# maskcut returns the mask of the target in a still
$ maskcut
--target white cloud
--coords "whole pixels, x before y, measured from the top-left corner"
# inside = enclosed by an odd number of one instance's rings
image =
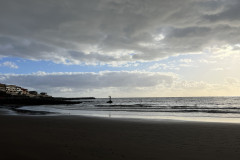
[[[201,89],[205,90],[203,89],[209,88],[209,84],[205,82],[201,81],[197,82],[199,81],[187,81],[183,80],[183,81],[176,82],[176,88],[185,89],[190,91],[191,90],[198,89],[202,90]]]
[[[18,69],[19,68],[14,62],[6,61],[7,62],[0,63],[0,68],[1,66],[4,67],[8,67],[14,69]]]
[[[211,70],[216,71],[224,71],[224,68],[214,68]]]
[[[200,59],[199,61],[200,63],[213,64],[217,63],[217,61],[210,60],[204,59]]]
[[[164,39],[165,38],[163,34],[157,34],[159,35],[155,35],[153,36],[155,41],[160,41]]]
[[[151,70],[154,70],[160,68],[163,64],[156,63],[152,65],[148,68]]]
[[[194,67],[192,65],[188,64],[179,64],[179,67]]]
[[[160,63],[156,63],[148,67],[149,70],[156,70],[154,69],[163,70],[177,70],[181,69],[174,64],[168,64]]]
[[[224,79],[226,80],[225,81],[227,85],[236,86],[240,87],[240,80],[236,78],[232,77],[228,77]]]
[[[179,61],[183,63],[191,63],[192,61],[192,59],[180,59]]]

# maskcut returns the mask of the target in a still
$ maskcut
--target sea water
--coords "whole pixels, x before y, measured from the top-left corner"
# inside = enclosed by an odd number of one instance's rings
[[[78,104],[70,105],[51,105],[33,106],[29,106],[21,107],[22,110],[44,111],[57,113],[67,115],[74,115],[93,116],[113,118],[126,118],[149,119],[159,120],[166,119],[178,120],[197,121],[220,122],[229,122],[240,123],[240,97],[162,97],[160,98],[112,98],[113,104],[105,103],[109,100],[104,98],[99,98],[91,100],[82,100],[82,103]]]

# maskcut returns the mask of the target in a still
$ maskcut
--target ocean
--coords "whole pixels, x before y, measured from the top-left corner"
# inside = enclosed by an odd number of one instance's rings
[[[31,106],[24,106],[18,109],[24,110],[39,111],[43,111],[55,113],[62,115],[75,115],[90,116],[112,118],[128,118],[135,119],[170,120],[196,121],[219,122],[223,122],[240,123],[240,97],[162,97],[158,98],[112,98],[113,103],[111,104],[105,103],[109,100],[106,98],[99,98],[91,100],[83,100],[82,104],[66,105],[53,105]]]

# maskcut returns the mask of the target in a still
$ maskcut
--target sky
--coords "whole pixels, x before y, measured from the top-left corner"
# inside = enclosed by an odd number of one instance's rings
[[[169,97],[204,96],[240,96],[240,4],[239,0],[40,0],[0,0],[0,83],[13,84],[41,92],[46,92],[53,96],[78,97],[106,97],[110,96],[115,97]]]

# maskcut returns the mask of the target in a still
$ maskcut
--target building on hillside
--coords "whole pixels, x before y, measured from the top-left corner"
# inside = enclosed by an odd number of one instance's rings
[[[9,85],[1,84],[0,82],[0,90],[2,96],[2,94],[6,95],[4,94],[11,96],[9,95],[16,96],[21,96],[36,97],[52,97],[48,95],[47,94],[46,92],[41,92],[39,95],[37,91],[27,91],[29,90],[15,85]]]
[[[22,88],[21,87],[22,92],[22,95],[28,95],[29,94],[28,89]]]
[[[25,89],[15,85],[6,85],[6,92],[7,94],[16,95],[23,95],[26,91],[28,89]]]
[[[52,97],[50,96],[45,92],[41,92],[40,95],[42,97]]]
[[[30,97],[34,97],[38,96],[38,92],[36,91],[29,91],[29,95]]]
[[[38,95],[38,92],[36,91],[29,91],[29,94],[36,95]]]
[[[13,85],[6,85],[6,93],[13,95],[18,95],[18,90],[20,90],[16,88],[19,86]]]
[[[17,86],[16,87],[16,94],[18,95],[22,95],[23,92],[21,87]]]
[[[40,95],[42,96],[46,96],[48,94],[45,92],[41,92]]]
[[[6,92],[6,85],[5,84],[1,84],[0,82],[0,92]]]

